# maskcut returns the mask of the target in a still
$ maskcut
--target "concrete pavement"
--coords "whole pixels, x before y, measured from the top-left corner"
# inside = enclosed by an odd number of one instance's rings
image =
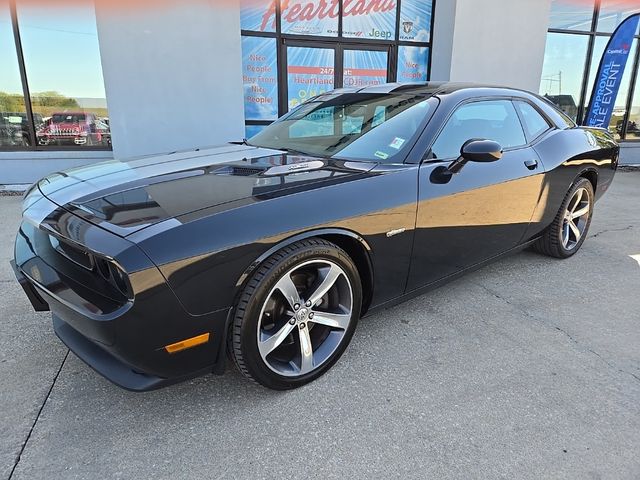
[[[0,197],[0,375],[3,384],[0,393],[0,476],[15,479],[175,478],[475,478],[632,479],[640,475],[640,256],[640,222],[640,172],[619,173],[609,194],[598,205],[589,238],[578,256],[562,262],[525,251],[431,293],[362,321],[343,359],[322,379],[297,391],[277,394],[248,383],[234,369],[222,377],[208,376],[148,394],[131,394],[110,384],[70,354],[53,335],[48,314],[34,314],[8,268],[12,239],[19,220],[19,198]]]

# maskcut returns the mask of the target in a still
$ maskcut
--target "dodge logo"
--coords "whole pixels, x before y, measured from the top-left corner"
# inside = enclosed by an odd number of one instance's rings
[[[405,21],[404,23],[403,21],[403,31],[407,34],[408,34],[412,31],[413,27],[413,22],[409,21]]]

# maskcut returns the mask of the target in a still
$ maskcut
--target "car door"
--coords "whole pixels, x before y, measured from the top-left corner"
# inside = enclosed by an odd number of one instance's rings
[[[521,242],[537,205],[542,185],[544,169],[535,151],[529,145],[513,102],[509,99],[489,99],[466,102],[455,109],[431,147],[431,153],[420,167],[417,217],[411,268],[408,283],[408,291],[429,284],[509,250]],[[468,140],[480,138],[497,141],[505,150],[502,159],[492,163],[467,163],[458,174],[446,176],[446,167],[459,156],[462,145]]]

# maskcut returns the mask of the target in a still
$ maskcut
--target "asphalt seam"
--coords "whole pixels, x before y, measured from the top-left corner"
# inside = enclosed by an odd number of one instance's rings
[[[506,298],[502,297],[498,292],[496,292],[482,284],[475,283],[488,293],[524,314],[527,317],[547,327],[551,326],[556,330],[563,334],[573,343],[585,351],[594,355],[610,368],[619,372],[630,376],[640,383],[640,377],[632,372],[626,371],[615,364],[609,361],[599,353],[589,347],[583,345],[569,333],[563,329],[537,316],[532,314],[518,304],[512,302]],[[623,230],[628,230],[628,228]]]
[[[588,237],[589,238],[595,238],[603,234],[608,233],[614,233],[623,232],[631,230],[635,228],[635,225],[630,225],[628,226],[623,228],[615,229],[606,229],[596,233]]]
[[[70,351],[68,349],[62,362],[54,377],[50,387],[44,400],[42,404],[39,409],[35,419],[26,437],[16,458],[13,466],[9,475],[8,480],[11,480],[19,463],[33,432],[38,421],[50,397],[54,387],[66,361],[69,355]]]

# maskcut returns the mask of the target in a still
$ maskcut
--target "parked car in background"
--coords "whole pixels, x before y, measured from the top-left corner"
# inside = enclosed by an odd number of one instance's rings
[[[68,144],[81,146],[110,145],[110,134],[108,126],[102,122],[100,122],[95,114],[88,112],[60,112],[52,115],[37,132],[38,144],[44,146],[52,144],[61,145]]]
[[[636,121],[630,120],[627,125],[627,138],[632,136],[636,137],[640,137],[640,128]],[[624,126],[624,120],[619,120],[616,125],[616,131],[618,135],[622,135]]]
[[[0,139],[0,145],[7,146],[28,146],[32,145],[32,132],[26,112],[2,112],[0,115]],[[35,124],[36,130],[42,127],[44,122],[41,114],[35,113],[34,112],[33,116]]]
[[[9,121],[5,113],[1,113],[0,116],[0,146],[18,146],[22,145],[17,141],[20,140],[21,142],[21,135],[19,136],[15,135],[19,132],[15,128]]]
[[[110,145],[112,144],[110,128],[108,124],[104,122],[104,118],[96,121],[96,132],[100,133],[102,140],[102,145]]]

